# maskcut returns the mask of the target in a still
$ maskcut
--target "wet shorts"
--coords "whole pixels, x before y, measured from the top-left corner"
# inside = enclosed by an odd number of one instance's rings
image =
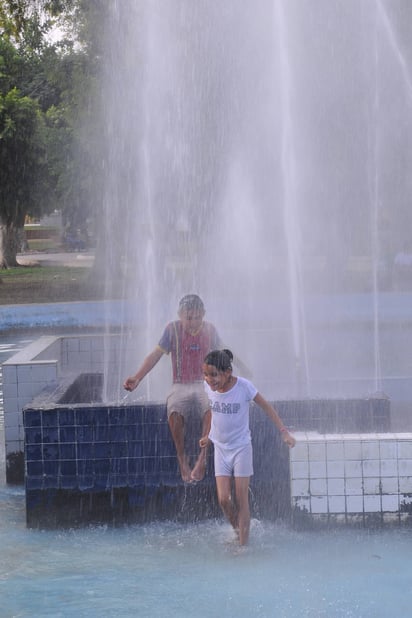
[[[218,445],[214,444],[214,456],[215,476],[232,476],[232,474],[236,477],[249,477],[253,475],[253,455],[252,444],[250,443],[234,449],[223,448]]]
[[[176,383],[174,384],[170,393],[167,398],[167,413],[168,419],[173,412],[176,412],[186,418],[195,413],[202,419],[205,413],[209,408],[209,403],[208,398],[205,392],[203,382],[186,384]]]

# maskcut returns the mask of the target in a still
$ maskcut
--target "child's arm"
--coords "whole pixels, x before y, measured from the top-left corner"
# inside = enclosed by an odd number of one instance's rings
[[[199,441],[199,444],[200,448],[204,448],[208,445],[210,441],[208,436],[209,436],[210,431],[211,427],[211,414],[210,409],[205,415],[204,417],[205,421],[203,428],[204,433],[201,437]]]
[[[137,371],[135,375],[128,377],[125,381],[123,385],[124,388],[129,391],[133,391],[139,384],[142,380],[151,370],[155,366],[162,356],[164,352],[159,346],[155,346],[157,347],[145,358],[140,367]]]
[[[283,441],[290,447],[294,447],[296,442],[294,437],[287,430],[274,407],[259,393],[257,393],[254,399],[255,403],[261,407],[266,414],[272,421],[276,426],[282,436]]]

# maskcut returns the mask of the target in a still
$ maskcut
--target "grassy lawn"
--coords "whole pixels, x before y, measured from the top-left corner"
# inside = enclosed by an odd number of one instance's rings
[[[103,296],[100,288],[91,284],[91,267],[73,267],[61,265],[37,265],[35,266],[22,266],[0,271],[0,305],[35,303],[62,302],[90,300],[100,300]]]

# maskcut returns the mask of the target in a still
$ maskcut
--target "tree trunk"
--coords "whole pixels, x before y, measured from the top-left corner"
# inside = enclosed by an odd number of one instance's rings
[[[13,224],[9,226],[0,223],[0,267],[3,269],[19,266],[17,261],[18,239],[17,229]]]

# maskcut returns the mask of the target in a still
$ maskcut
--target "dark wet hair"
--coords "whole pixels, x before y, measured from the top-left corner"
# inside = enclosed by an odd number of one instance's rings
[[[203,312],[205,311],[203,302],[199,296],[194,294],[188,294],[181,298],[178,311],[199,310]]]
[[[207,354],[204,360],[204,364],[210,365],[214,367],[219,371],[227,371],[232,369],[232,365],[233,355],[231,351],[227,349],[222,350],[214,350]]]

